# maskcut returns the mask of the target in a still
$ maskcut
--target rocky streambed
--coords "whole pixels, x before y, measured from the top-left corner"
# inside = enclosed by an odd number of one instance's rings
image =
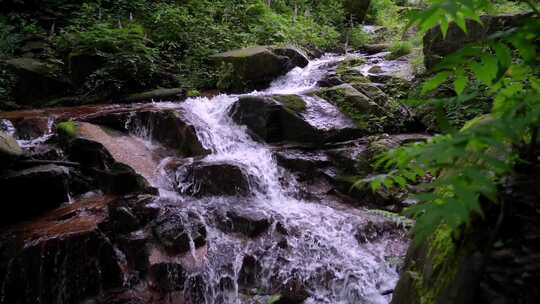
[[[351,188],[358,179],[368,180],[375,175],[371,160],[377,152],[409,142],[425,140],[425,135],[415,133],[415,123],[408,110],[396,100],[401,89],[410,79],[392,71],[406,62],[386,62],[379,56],[352,54],[345,56],[329,55],[301,64],[270,84],[269,88],[241,95],[190,98],[185,101],[50,109],[0,113],[2,138],[2,160],[9,160],[0,175],[3,196],[2,229],[0,236],[0,303],[359,303],[389,303],[398,278],[398,270],[408,245],[407,230],[409,222],[387,211],[399,211],[407,202],[405,193],[397,191],[372,191],[369,187]]]

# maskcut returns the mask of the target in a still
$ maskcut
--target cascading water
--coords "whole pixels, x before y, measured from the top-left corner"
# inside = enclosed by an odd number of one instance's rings
[[[311,296],[305,303],[388,303],[390,298],[387,291],[392,289],[398,277],[395,267],[387,259],[391,254],[387,249],[403,246],[402,241],[383,238],[373,243],[360,244],[354,236],[357,228],[373,215],[361,210],[351,208],[343,210],[312,202],[293,198],[288,194],[295,191],[295,182],[278,165],[269,146],[255,141],[250,137],[245,127],[235,124],[229,116],[229,109],[239,96],[235,95],[219,95],[212,98],[190,98],[181,104],[161,103],[158,107],[177,108],[195,127],[200,141],[212,153],[201,160],[205,163],[229,162],[239,165],[252,180],[251,195],[246,197],[228,197],[196,198],[185,196],[174,197],[165,178],[161,191],[163,201],[177,200],[185,203],[185,208],[200,215],[208,230],[208,252],[205,258],[197,262],[203,265],[199,270],[206,282],[205,303],[255,303],[254,297],[264,294],[270,296],[277,285],[300,280],[310,292]],[[267,236],[247,239],[224,233],[215,226],[214,210],[231,207],[262,214],[275,222]],[[250,95],[293,94],[301,95],[308,90],[313,89],[327,70],[328,66],[345,58],[336,56],[328,56],[313,61],[304,69],[296,68],[287,75],[273,82],[269,89]],[[341,126],[348,126],[352,123],[332,105],[319,98],[304,96],[307,106],[306,121],[325,130]],[[252,287],[258,291],[240,290],[239,274],[242,263],[247,256],[255,258],[261,273]],[[279,226],[287,229],[284,237],[287,245],[283,246],[283,237],[276,237]],[[232,288],[223,288],[223,282],[228,280]],[[197,256],[192,245],[193,257]],[[400,256],[403,249],[396,250]]]

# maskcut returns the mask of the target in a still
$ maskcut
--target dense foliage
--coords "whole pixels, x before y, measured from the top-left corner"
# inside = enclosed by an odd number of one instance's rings
[[[435,69],[436,74],[423,85],[423,92],[428,93],[451,80],[456,97],[448,98],[444,101],[459,104],[473,98],[479,93],[486,94],[492,101],[491,114],[474,117],[459,130],[445,128],[446,133],[435,137],[427,143],[417,144],[393,150],[381,157],[379,163],[389,170],[389,174],[381,175],[372,187],[401,185],[429,179],[433,182],[422,184],[424,192],[416,197],[419,203],[405,212],[417,219],[415,230],[417,240],[421,241],[443,223],[455,231],[471,223],[473,215],[482,216],[487,202],[502,204],[497,194],[500,180],[509,174],[516,164],[539,161],[532,156],[538,142],[538,131],[540,127],[540,84],[537,49],[540,31],[539,8],[531,1],[525,1],[533,13],[519,28],[494,34],[485,41],[468,46],[444,59]],[[491,0],[436,0],[426,9],[413,15],[410,25],[417,25],[421,32],[438,25],[445,36],[450,22],[454,22],[467,33],[466,18],[480,22],[479,12],[494,10]],[[441,124],[447,125],[447,117],[441,116]]]

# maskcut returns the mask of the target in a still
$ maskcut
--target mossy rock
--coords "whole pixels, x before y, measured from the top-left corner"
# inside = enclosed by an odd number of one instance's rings
[[[373,128],[372,122],[373,118],[384,115],[384,110],[367,96],[361,93],[349,84],[346,84],[338,86],[319,90],[312,94],[332,103],[336,106],[346,115],[354,121],[358,128],[364,129],[369,132],[375,132],[380,130]]]
[[[64,122],[57,124],[56,129],[58,134],[61,138],[69,140],[78,137],[79,133],[79,127],[77,123],[72,121],[66,121],[68,122]]]
[[[439,303],[443,304],[460,303],[472,303],[474,295],[474,285],[479,276],[482,260],[479,247],[481,243],[477,239],[482,236],[464,232],[459,236],[447,226],[443,224],[434,230],[428,238],[420,244],[412,243],[407,254],[404,269],[393,295],[392,304],[426,304]]]
[[[13,96],[17,103],[23,105],[35,105],[47,100],[64,95],[71,87],[70,83],[61,77],[61,68],[59,65],[31,58],[13,58],[4,62],[16,76],[17,80],[13,89]]]
[[[262,89],[269,85],[276,78],[285,74],[296,66],[305,67],[309,62],[306,55],[299,49],[291,47],[256,46],[256,47],[235,50],[215,55],[210,58],[220,64],[221,73],[218,83],[218,88],[226,91],[239,92],[247,92],[256,89]]]
[[[302,98],[301,96],[297,95],[275,95],[274,94],[273,99],[277,101],[283,105],[287,108],[297,113],[304,112],[306,109],[306,103]]]
[[[10,135],[4,132],[0,131],[0,165],[5,165],[21,157],[23,153],[22,149],[14,138]]]

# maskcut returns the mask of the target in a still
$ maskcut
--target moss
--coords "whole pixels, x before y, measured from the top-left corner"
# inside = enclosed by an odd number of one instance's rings
[[[276,295],[272,295],[268,301],[267,304],[273,304],[278,303],[281,299],[281,295],[277,294]]]
[[[276,100],[282,104],[289,109],[297,113],[302,112],[306,110],[306,103],[302,98],[301,96],[295,95],[275,95],[274,98]]]
[[[362,129],[370,130],[371,128],[369,121],[370,119],[368,103],[371,101],[348,85],[341,86],[320,90],[313,94],[332,103],[338,107],[340,111],[352,119],[357,126]]]
[[[465,254],[466,250],[462,249],[459,253],[452,237],[452,230],[446,225],[441,225],[433,232],[432,236],[427,243],[427,255],[425,261],[420,265],[413,265],[410,270],[409,274],[413,280],[418,298],[421,304],[429,304],[436,303],[444,291],[451,285],[455,278],[459,268],[459,263],[461,256]]]
[[[73,138],[77,137],[78,133],[78,124],[72,121],[67,121],[69,122],[65,122],[59,123],[56,127],[57,131],[59,135],[68,138]]]

